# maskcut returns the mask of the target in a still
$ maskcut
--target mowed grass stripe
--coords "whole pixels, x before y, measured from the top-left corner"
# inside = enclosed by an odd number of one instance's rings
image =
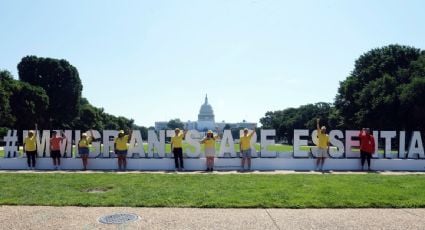
[[[425,208],[425,175],[388,176],[375,174],[355,175],[311,175],[305,174],[275,175],[239,174],[222,175],[200,174],[195,175],[179,174],[117,174],[113,173],[97,174],[14,174],[6,173],[0,175],[0,205],[42,205],[65,206],[120,206],[143,207],[187,207],[210,208],[416,208]],[[105,192],[102,193],[88,193],[92,190]]]

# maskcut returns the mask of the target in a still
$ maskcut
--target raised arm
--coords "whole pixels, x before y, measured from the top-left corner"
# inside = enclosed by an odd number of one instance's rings
[[[250,138],[256,133],[255,128],[254,129],[249,135]]]
[[[181,139],[185,140],[186,134],[188,131],[186,128],[183,132],[183,138]]]
[[[90,129],[90,138],[89,136],[88,140],[90,144],[93,140],[95,140],[94,136],[93,131],[94,130]]]
[[[129,133],[128,136],[128,143],[131,139],[133,130],[129,130],[128,133]]]

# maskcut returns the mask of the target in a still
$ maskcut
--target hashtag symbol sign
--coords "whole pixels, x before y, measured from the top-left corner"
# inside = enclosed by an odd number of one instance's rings
[[[17,130],[8,130],[7,135],[8,136],[5,136],[3,140],[4,140],[5,144],[4,149],[5,155],[4,153],[5,158],[8,157],[8,158],[11,157],[11,153],[12,155],[12,157],[16,157],[16,155],[18,151],[18,147],[16,144],[18,140],[18,137]]]

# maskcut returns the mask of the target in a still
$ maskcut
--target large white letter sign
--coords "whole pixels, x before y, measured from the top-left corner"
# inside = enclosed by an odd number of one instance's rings
[[[277,153],[276,152],[272,152],[268,150],[268,146],[275,145],[275,141],[274,138],[272,140],[268,140],[267,137],[273,137],[277,134],[276,133],[274,129],[272,130],[263,130],[262,128],[261,133],[261,157],[276,157],[277,155]],[[253,138],[255,138],[256,135],[254,134]],[[255,147],[254,148],[255,150]]]
[[[309,130],[301,130],[295,129],[294,132],[293,149],[294,153],[294,157],[309,157],[309,152],[300,150],[300,147],[303,146],[307,146],[308,144],[308,140],[301,140],[300,136],[308,136],[309,134]]]
[[[310,147],[312,155],[315,157],[317,157],[318,153],[318,143],[319,145],[318,133],[317,129],[316,129],[312,131],[311,135],[311,139],[314,145],[313,147]]]
[[[355,130],[346,130],[346,135],[345,133],[346,140],[345,147],[346,153],[346,157],[349,158],[356,158],[360,157],[360,153],[359,152],[355,153],[352,151],[352,147],[359,147],[360,144],[358,140],[354,140],[351,138],[356,137],[359,135],[359,131]]]
[[[232,157],[236,157],[236,155],[234,145],[234,140],[233,138],[230,130],[224,130],[223,135],[221,142],[220,149],[218,156],[221,157],[225,156],[224,155],[224,153],[230,153]]]
[[[134,158],[135,155],[137,154],[138,157],[136,158],[140,158],[140,156],[144,156],[145,154],[144,149],[143,142],[140,130],[133,130],[132,133],[130,143],[129,142],[128,156]]]
[[[103,156],[101,157],[105,157],[109,158],[111,149],[114,151],[114,140],[116,136],[117,138],[118,132],[119,131],[113,130],[104,130],[103,133]]]
[[[166,137],[174,137],[175,135],[175,131],[173,130],[166,130]],[[169,154],[169,155],[170,158],[174,158],[172,151],[172,149],[169,150],[172,152],[168,153],[165,154]]]
[[[65,130],[64,133],[65,139],[61,142],[60,151],[62,155],[64,158],[69,157],[72,157],[72,130]],[[69,153],[69,156],[68,155]]]
[[[148,152],[149,157],[155,156],[154,155],[154,153],[157,153],[159,157],[165,157],[165,130],[160,130],[159,133],[159,141],[155,130],[148,130]]]
[[[406,139],[405,131],[400,131],[399,136],[399,150],[398,155],[399,153],[399,158],[404,159],[406,158],[406,147],[405,143]]]
[[[385,144],[384,153],[386,158],[393,158],[394,156],[391,152],[391,139],[395,138],[397,134],[396,135],[396,131],[381,131],[381,135],[380,133],[381,138],[385,139]]]
[[[314,145],[317,146],[318,146],[318,142],[317,129],[316,129],[312,131],[311,135],[311,139]]]
[[[90,131],[92,132],[86,132],[88,136],[89,137],[91,138],[92,142],[93,151],[92,149],[89,153],[89,157],[98,157],[100,155],[101,151],[100,151],[101,146],[101,142],[99,141],[94,141],[92,140],[96,140],[102,137],[101,136],[99,132],[100,131],[94,130]],[[93,131],[93,136],[91,136],[91,134]]]
[[[18,139],[18,131],[16,130],[9,130],[8,129],[7,134],[3,139],[4,143],[5,141],[4,152],[4,158],[14,157],[18,157],[19,151],[19,146],[17,145]],[[24,139],[26,136],[25,134]],[[25,155],[24,153],[23,156]]]
[[[414,131],[410,142],[408,154],[408,158],[416,158],[417,155],[420,158],[425,158],[423,143],[422,141],[421,134],[419,131]]]
[[[343,132],[340,130],[333,130],[329,133],[329,137],[331,145],[336,147],[336,150],[333,149],[335,148],[330,148],[329,153],[330,156],[334,158],[342,158],[345,150],[344,149],[344,144],[340,139],[344,138]]]
[[[79,130],[75,130],[74,132],[75,146],[76,144],[75,152],[71,154],[72,156],[72,158],[77,158],[79,156],[78,147],[79,142],[81,138],[81,131]]]
[[[37,129],[36,135],[37,139],[37,154],[39,157],[42,156],[50,157],[50,130],[43,130],[41,139],[40,137],[40,133]],[[44,151],[47,154],[43,155]]]
[[[373,131],[373,135],[375,142],[375,150],[373,155],[372,153],[372,158],[381,158],[381,156],[383,155],[379,154],[379,131]]]
[[[191,146],[195,148],[187,147],[186,150],[186,155],[189,157],[195,158],[200,157],[201,147],[199,142],[199,138],[200,134],[197,130],[191,130],[187,132],[185,138],[186,142]]]

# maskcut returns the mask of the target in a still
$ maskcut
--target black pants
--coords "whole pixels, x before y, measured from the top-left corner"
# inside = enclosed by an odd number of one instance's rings
[[[52,150],[51,153],[51,157],[53,160],[57,159],[57,161],[58,165],[62,164],[60,162],[61,155],[60,150]]]
[[[26,151],[27,161],[28,167],[35,167],[36,161],[36,151]]]
[[[183,159],[183,153],[182,148],[173,148],[174,159],[175,161],[175,166],[176,168],[184,168]],[[179,167],[179,163],[180,163],[180,167]]]
[[[367,159],[368,167],[370,167],[371,163],[371,158],[372,154],[370,153],[364,152],[366,151],[362,151],[360,152],[361,156],[361,164],[363,167],[365,162]]]

